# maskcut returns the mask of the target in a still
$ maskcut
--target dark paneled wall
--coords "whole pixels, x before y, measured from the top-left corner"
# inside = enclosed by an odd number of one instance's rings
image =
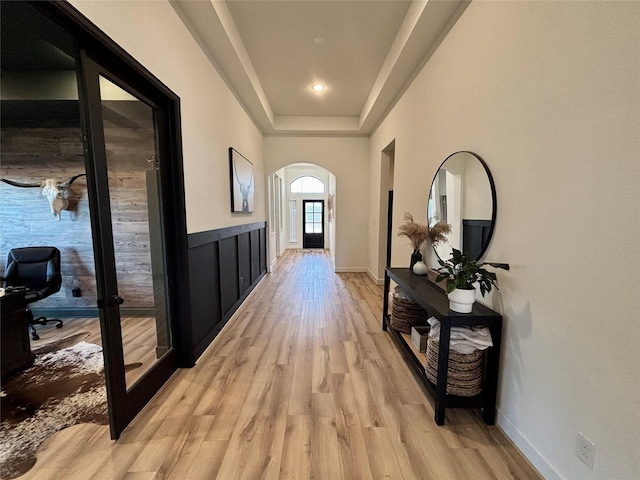
[[[267,272],[266,249],[266,222],[258,222],[234,227],[230,227],[192,234],[188,235],[188,249],[190,280],[192,322],[192,333],[195,358],[200,356],[251,291]]]

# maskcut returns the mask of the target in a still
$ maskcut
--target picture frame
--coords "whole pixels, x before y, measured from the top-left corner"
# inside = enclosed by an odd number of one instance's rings
[[[253,163],[232,147],[229,150],[230,173],[231,193],[231,209],[232,213],[252,213],[254,209],[255,176],[254,178]]]

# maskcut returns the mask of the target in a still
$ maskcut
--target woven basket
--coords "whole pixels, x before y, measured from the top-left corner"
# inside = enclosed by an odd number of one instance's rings
[[[477,350],[470,354],[462,354],[450,349],[449,353],[448,374],[446,392],[448,394],[462,396],[473,396],[482,393],[484,371],[485,350]],[[438,341],[428,338],[426,356],[427,361],[426,370],[426,376],[433,384],[437,384],[438,355],[439,345]]]
[[[404,297],[396,292],[393,294],[392,301],[391,326],[395,329],[406,334],[410,334],[413,326],[427,324],[428,314],[419,304],[410,299]]]

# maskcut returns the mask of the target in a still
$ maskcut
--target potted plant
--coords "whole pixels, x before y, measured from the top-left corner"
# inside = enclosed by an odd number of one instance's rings
[[[504,263],[482,262],[470,259],[460,251],[454,248],[450,259],[446,261],[439,259],[438,263],[442,266],[437,271],[436,283],[444,280],[446,284],[445,289],[450,301],[450,309],[459,313],[470,313],[476,296],[476,290],[475,283],[479,284],[482,296],[491,291],[494,286],[498,289],[496,274],[482,267],[486,265],[506,270],[510,269],[509,264]]]
[[[422,255],[420,252],[420,248],[424,242],[429,242],[431,246],[447,240],[446,234],[450,233],[451,226],[443,222],[438,222],[430,228],[426,225],[415,223],[413,217],[410,213],[405,212],[403,219],[404,223],[399,227],[398,236],[404,236],[409,239],[414,250],[411,256],[410,268],[415,271],[414,267],[417,262],[422,262]],[[420,269],[421,274],[426,274],[427,269],[424,264]]]

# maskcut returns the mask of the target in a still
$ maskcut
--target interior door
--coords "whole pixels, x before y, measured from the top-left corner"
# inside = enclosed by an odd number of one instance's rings
[[[173,293],[168,282],[165,218],[166,205],[162,202],[164,195],[161,164],[168,160],[167,113],[147,92],[133,86],[124,79],[82,53],[81,57],[83,93],[85,97],[85,145],[88,162],[88,180],[93,188],[90,195],[100,317],[103,340],[107,389],[112,438],[116,438],[177,368],[170,302]]]
[[[303,200],[303,213],[304,217],[303,228],[303,248],[324,248],[324,200]]]

